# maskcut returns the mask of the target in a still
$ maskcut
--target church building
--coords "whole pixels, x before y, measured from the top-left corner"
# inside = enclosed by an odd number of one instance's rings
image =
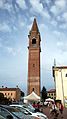
[[[41,39],[40,34],[37,23],[36,19],[34,18],[33,24],[28,36],[29,40],[28,53],[28,94],[29,94],[33,91],[38,95],[40,95],[40,51],[41,53],[40,43]]]

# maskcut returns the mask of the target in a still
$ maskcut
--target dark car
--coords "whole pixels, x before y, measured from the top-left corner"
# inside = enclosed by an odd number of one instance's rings
[[[5,105],[0,105],[0,115],[7,119],[9,119],[11,115],[11,119],[24,119],[23,116],[22,112],[18,109],[16,109],[12,107]]]
[[[1,115],[0,114],[0,119],[7,119]]]

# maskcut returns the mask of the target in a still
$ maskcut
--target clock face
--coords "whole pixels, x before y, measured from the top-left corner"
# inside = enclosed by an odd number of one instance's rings
[[[34,38],[33,37],[32,42],[33,47],[36,47],[36,39]]]

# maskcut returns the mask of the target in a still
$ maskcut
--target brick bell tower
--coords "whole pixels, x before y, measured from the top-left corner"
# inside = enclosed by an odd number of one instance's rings
[[[41,40],[39,31],[35,17],[33,23],[33,24],[28,36],[29,40],[29,45],[28,50],[29,50],[28,54],[29,52],[28,57],[28,94],[30,94],[34,89],[34,92],[38,95],[40,95],[40,51],[41,53],[40,42]]]

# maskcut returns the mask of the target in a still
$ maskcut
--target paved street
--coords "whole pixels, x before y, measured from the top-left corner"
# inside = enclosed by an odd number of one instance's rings
[[[54,117],[50,115],[50,111],[48,107],[44,107],[43,109],[43,113],[47,115],[48,119],[54,119]],[[67,108],[64,108],[63,115],[63,119],[67,119]],[[57,119],[62,119],[62,117],[60,113],[59,112],[59,117],[58,115]]]

